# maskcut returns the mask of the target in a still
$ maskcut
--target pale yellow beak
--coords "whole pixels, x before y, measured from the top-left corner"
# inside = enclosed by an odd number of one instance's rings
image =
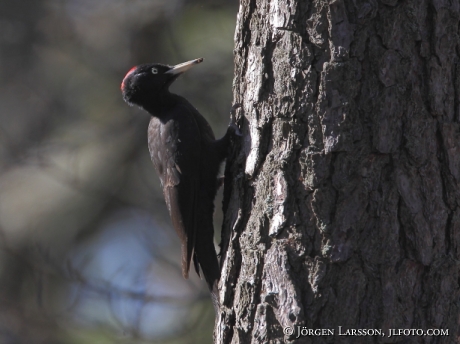
[[[201,63],[205,59],[201,58],[197,58],[199,59],[196,59],[179,64],[172,67],[173,68],[168,71],[164,73],[167,74],[171,74],[173,75],[180,74],[186,71],[195,65]]]

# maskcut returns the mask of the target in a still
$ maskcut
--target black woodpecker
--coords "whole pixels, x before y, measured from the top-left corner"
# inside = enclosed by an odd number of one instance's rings
[[[204,60],[200,58],[173,66],[158,64],[145,64],[134,67],[127,73],[121,85],[121,90],[125,101],[131,105],[138,105],[151,115],[148,131],[148,145],[152,161],[160,179],[166,204],[174,227],[181,241],[182,255],[182,272],[184,279],[188,277],[192,256],[196,272],[200,275],[200,267],[211,293],[216,310],[219,304],[217,289],[217,283],[220,277],[220,270],[214,245],[213,213],[215,196],[218,188],[218,173],[221,164],[226,157],[231,135],[240,133],[235,125],[230,125],[224,137],[217,141],[208,122],[186,99],[169,91],[169,86],[184,72]]]

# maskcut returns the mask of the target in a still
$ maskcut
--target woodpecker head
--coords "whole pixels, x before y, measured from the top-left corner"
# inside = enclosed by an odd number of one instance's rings
[[[168,91],[168,88],[177,77],[195,65],[202,62],[204,58],[200,58],[173,66],[170,66],[162,64],[145,64],[133,67],[126,75],[123,80],[121,85],[121,89],[124,100],[129,104],[142,106],[163,93]]]

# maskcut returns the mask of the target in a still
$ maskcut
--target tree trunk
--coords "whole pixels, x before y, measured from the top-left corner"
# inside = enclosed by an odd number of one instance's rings
[[[460,116],[459,111],[460,73],[458,54],[459,0],[243,0],[240,6],[235,37],[235,66],[234,93],[235,115],[243,133],[227,162],[224,201],[225,217],[222,232],[222,277],[220,283],[221,306],[215,332],[215,343],[454,343],[459,340],[460,162]],[[398,330],[438,330],[428,337]],[[373,336],[346,330],[376,329]]]

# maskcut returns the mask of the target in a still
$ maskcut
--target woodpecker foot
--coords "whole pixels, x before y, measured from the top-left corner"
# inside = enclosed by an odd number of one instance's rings
[[[228,128],[228,132],[229,130],[231,134],[234,135],[241,137],[243,136],[243,135],[236,124],[231,122]]]
[[[230,111],[230,112],[233,116],[238,108],[242,107],[242,104],[240,103],[235,103],[232,107]]]
[[[237,121],[236,118],[236,110],[242,107],[242,104],[240,103],[235,103],[232,107],[230,111],[232,119],[230,125],[229,124],[229,129],[231,129],[233,134],[237,136],[243,136],[241,132],[235,122]]]

